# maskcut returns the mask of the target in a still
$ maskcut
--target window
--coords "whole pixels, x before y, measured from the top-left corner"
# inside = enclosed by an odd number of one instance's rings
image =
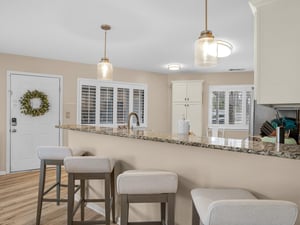
[[[146,104],[147,100],[147,86],[144,84],[131,83],[107,81],[103,81],[87,79],[78,79],[78,101],[77,122],[80,124],[88,124],[112,127],[116,127],[119,125],[127,125],[127,120],[129,112],[136,112],[139,117],[141,126],[146,127],[147,123]],[[132,123],[136,124],[136,119],[132,117]]]
[[[81,123],[84,124],[94,124],[96,120],[96,86],[88,85],[82,85],[81,90]]]
[[[253,91],[253,87],[249,85],[245,86],[209,86],[209,111],[208,115],[209,119],[208,124],[209,128],[216,127],[231,129],[249,129],[249,124],[251,116],[251,110]]]

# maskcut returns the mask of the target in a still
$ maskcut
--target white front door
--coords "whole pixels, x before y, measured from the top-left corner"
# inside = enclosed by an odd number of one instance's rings
[[[52,76],[16,73],[12,72],[8,74],[8,84],[10,85],[8,88],[10,93],[9,100],[9,107],[8,113],[10,122],[9,123],[9,133],[10,155],[9,159],[10,169],[11,172],[35,169],[39,168],[40,162],[37,156],[36,147],[42,145],[50,145],[59,146],[61,143],[61,138],[60,129],[55,128],[55,125],[60,125],[61,105],[61,99],[60,88],[62,80],[61,76]],[[40,116],[32,116],[21,113],[20,106],[20,99],[28,90],[31,91],[37,90],[46,94],[50,105],[49,107],[49,111]],[[38,108],[39,104],[35,101],[31,101],[32,104],[38,104],[38,106],[31,105],[34,108]]]

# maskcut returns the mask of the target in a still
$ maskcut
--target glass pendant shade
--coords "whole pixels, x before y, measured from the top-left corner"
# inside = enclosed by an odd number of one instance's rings
[[[104,58],[105,59],[101,59],[97,66],[97,79],[102,80],[112,80],[113,76],[113,67],[109,60]]]
[[[113,67],[106,55],[106,45],[107,35],[107,31],[111,29],[110,25],[104,24],[102,26],[101,24],[101,29],[105,31],[104,49],[104,57],[99,62],[97,66],[97,79],[102,80],[112,80],[113,76]]]
[[[195,41],[195,48],[194,53],[195,65],[205,67],[209,67],[217,65],[218,61],[218,58],[225,57],[229,56],[231,54],[232,50],[232,45],[229,43],[225,41],[219,40],[215,40],[213,35],[211,31],[207,29],[207,0],[205,0],[205,30],[201,32],[201,34],[199,38]]]
[[[194,60],[195,58],[195,65],[207,67],[209,67],[217,65],[218,61],[218,56],[217,58],[218,52],[218,47],[217,43],[214,39],[213,35],[210,32],[210,35],[205,35],[206,30],[202,32],[200,37],[195,42],[195,47],[194,51],[195,55]]]

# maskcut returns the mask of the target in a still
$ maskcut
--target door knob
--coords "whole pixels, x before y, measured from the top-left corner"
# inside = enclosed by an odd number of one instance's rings
[[[15,128],[10,130],[12,134],[13,133],[17,132],[17,131]]]

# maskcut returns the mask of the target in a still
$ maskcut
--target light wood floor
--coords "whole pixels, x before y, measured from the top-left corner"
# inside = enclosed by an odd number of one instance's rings
[[[37,202],[39,171],[18,173],[0,176],[0,225],[35,225]],[[67,217],[66,215],[67,211],[67,206],[65,202],[58,206],[54,203],[43,202],[41,225],[66,225]],[[55,170],[50,170],[47,174],[46,187],[48,187],[55,182]],[[99,219],[99,215],[90,209],[86,209],[86,219]],[[62,188],[62,197],[66,199],[67,193],[66,188]],[[62,175],[65,185],[67,182],[67,178],[66,173]],[[51,192],[48,197],[54,196],[55,191]],[[76,219],[81,215],[77,212]]]

